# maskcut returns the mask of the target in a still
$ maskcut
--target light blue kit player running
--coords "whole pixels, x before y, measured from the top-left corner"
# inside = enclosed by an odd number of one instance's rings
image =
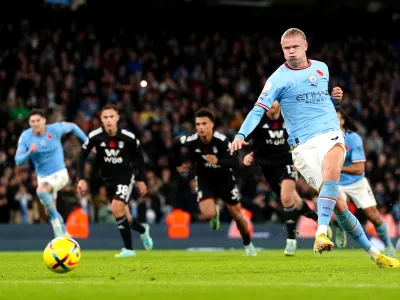
[[[377,233],[385,246],[385,254],[390,257],[396,257],[396,253],[387,230],[386,222],[381,217],[377,208],[377,203],[369,183],[365,175],[365,163],[366,159],[362,140],[360,136],[356,133],[357,127],[353,121],[340,107],[336,107],[337,116],[340,122],[341,129],[345,134],[345,139],[346,155],[340,178],[340,183],[339,190],[345,199],[348,197],[353,201],[358,208],[363,210],[367,218],[375,227]],[[336,232],[336,238],[335,243],[340,248],[346,247],[346,232],[337,226]],[[335,221],[334,224],[338,226]]]
[[[24,131],[19,138],[15,161],[17,165],[22,165],[30,159],[32,161],[37,177],[38,184],[37,191],[37,195],[47,211],[51,225],[52,225],[55,237],[59,237],[67,235],[62,217],[58,212],[55,205],[57,192],[67,185],[69,178],[68,172],[65,165],[63,149],[61,141],[62,135],[71,132],[77,136],[84,143],[87,138],[84,132],[75,124],[66,122],[58,122],[47,126],[44,112],[35,108],[29,115],[29,124],[31,128]]]
[[[400,268],[400,262],[396,259],[385,256],[372,246],[365,234],[363,229],[356,217],[348,210],[346,202],[339,192],[340,171],[343,165],[346,152],[343,133],[340,129],[339,123],[333,103],[340,102],[344,93],[339,87],[335,87],[330,95],[328,91],[329,73],[327,65],[323,62],[307,59],[306,52],[308,46],[305,35],[302,31],[296,28],[291,28],[284,33],[281,39],[281,43],[286,62],[275,71],[267,81],[254,107],[247,116],[239,131],[231,145],[231,153],[249,144],[245,140],[259,123],[262,117],[275,100],[279,102],[289,137],[288,142],[291,147],[294,165],[312,188],[319,192],[317,207],[318,211],[318,227],[314,247],[314,252],[330,251],[334,245],[327,236],[328,227],[334,208],[340,226],[366,251],[374,262],[381,267]]]

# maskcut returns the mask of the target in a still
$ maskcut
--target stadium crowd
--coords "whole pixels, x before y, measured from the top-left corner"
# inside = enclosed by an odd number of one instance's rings
[[[216,112],[218,118],[217,129],[231,137],[235,134],[261,91],[267,78],[284,61],[279,41],[258,33],[238,35],[219,32],[180,34],[172,32],[162,32],[150,35],[136,35],[128,30],[102,31],[93,26],[72,21],[62,24],[38,25],[26,20],[18,24],[1,25],[2,47],[0,57],[0,223],[39,223],[47,221],[35,192],[37,180],[29,165],[15,167],[14,156],[20,133],[28,126],[27,117],[31,108],[46,108],[49,123],[66,120],[76,123],[87,133],[100,126],[99,110],[105,104],[111,101],[119,105],[121,117],[121,126],[132,131],[141,141],[145,155],[148,194],[131,203],[132,212],[141,221],[160,222],[173,207],[179,207],[191,213],[194,221],[198,212],[194,180],[190,174],[178,174],[171,166],[172,141],[175,136],[194,130],[192,116],[199,107],[208,106]],[[367,40],[360,37],[343,37],[339,40],[327,40],[310,36],[309,58],[326,61],[331,73],[331,86],[341,86],[345,92],[342,106],[350,116],[356,120],[368,158],[366,170],[381,211],[393,214],[396,220],[400,221],[400,165],[399,161],[400,141],[400,75],[398,53],[393,45],[383,39]],[[63,212],[78,204],[87,209],[92,222],[115,222],[108,207],[105,189],[99,183],[95,164],[87,164],[86,171],[91,179],[89,196],[78,201],[75,193],[77,156],[80,150],[80,142],[72,135],[64,139],[65,159],[70,175],[70,184],[59,193],[58,205]],[[279,222],[282,217],[279,201],[255,170],[251,167],[236,170],[244,207],[252,212],[254,222]],[[311,200],[316,195],[301,179],[298,184],[300,195]],[[221,221],[229,221],[229,214],[222,212]]]

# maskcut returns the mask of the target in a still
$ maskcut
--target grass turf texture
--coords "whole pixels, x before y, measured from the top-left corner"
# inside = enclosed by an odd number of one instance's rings
[[[97,299],[155,299],[159,300],[170,299],[217,299],[221,300],[228,299],[297,299],[396,299],[400,293],[400,269],[379,269],[362,250],[334,250],[330,253],[315,254],[310,250],[298,250],[295,257],[283,257],[283,250],[266,250],[258,252],[258,257],[246,257],[242,251],[204,252],[166,251],[137,252],[138,258],[113,258],[116,252],[104,251],[82,251],[82,259],[77,269],[65,274],[55,274],[47,269],[42,260],[42,252],[0,252],[0,300],[25,299],[29,300],[78,299],[82,300]]]

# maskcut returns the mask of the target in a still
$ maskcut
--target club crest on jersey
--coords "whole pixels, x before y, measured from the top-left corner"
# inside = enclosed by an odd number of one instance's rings
[[[218,153],[218,151],[217,147],[214,146],[213,148],[213,152],[214,154]]]
[[[42,145],[43,147],[47,145],[47,144],[46,140],[41,140],[40,143],[41,147]]]
[[[308,78],[310,82],[315,83],[317,79],[315,75],[310,74],[309,76],[308,74]]]
[[[118,146],[121,150],[124,146],[124,142],[123,141],[120,141],[118,142]]]

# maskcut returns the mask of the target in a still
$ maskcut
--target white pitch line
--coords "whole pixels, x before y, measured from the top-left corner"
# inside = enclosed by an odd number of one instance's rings
[[[239,286],[262,287],[308,287],[323,288],[327,287],[332,288],[339,287],[363,289],[366,288],[391,289],[400,289],[400,284],[394,283],[389,284],[359,283],[344,283],[326,282],[322,283],[304,282],[277,282],[273,283],[269,282],[255,282],[233,281],[223,281],[219,282],[211,281],[185,281],[181,282],[171,281],[160,281],[156,279],[152,281],[148,280],[135,280],[133,279],[128,281],[124,278],[120,281],[118,277],[114,280],[103,281],[91,280],[85,280],[73,279],[65,281],[55,279],[53,280],[0,280],[0,286],[9,285],[29,284],[46,285],[62,285],[66,284],[83,285],[98,285],[127,284],[131,285],[133,283],[136,285],[162,285],[169,286],[167,285],[182,286],[193,286],[197,287],[201,286],[205,287],[209,286],[224,287]]]

